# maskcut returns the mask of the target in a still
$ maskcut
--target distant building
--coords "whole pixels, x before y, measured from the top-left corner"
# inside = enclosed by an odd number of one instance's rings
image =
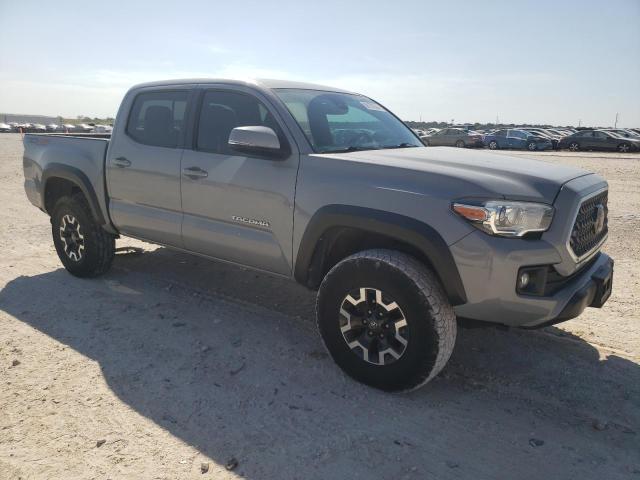
[[[32,115],[10,114],[0,113],[0,122],[5,123],[15,122],[18,123],[35,123],[47,125],[52,123],[61,124],[62,122],[62,117],[49,116],[37,115]]]

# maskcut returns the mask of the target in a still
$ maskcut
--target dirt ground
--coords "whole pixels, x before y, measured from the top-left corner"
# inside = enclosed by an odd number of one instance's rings
[[[140,246],[145,253],[120,252],[107,276],[92,280],[75,279],[62,269],[52,245],[48,218],[29,204],[22,189],[22,145],[18,134],[0,134],[0,361],[0,479],[148,479],[223,478],[270,479],[406,478],[471,479],[640,479],[640,184],[640,155],[551,153],[537,155],[547,161],[577,165],[604,175],[610,183],[610,239],[605,248],[616,260],[613,296],[602,310],[590,309],[579,318],[541,331],[491,329],[460,329],[454,355],[442,374],[425,388],[407,395],[384,394],[348,380],[325,354],[314,327],[314,295],[296,284],[131,240],[119,240],[118,246]]]

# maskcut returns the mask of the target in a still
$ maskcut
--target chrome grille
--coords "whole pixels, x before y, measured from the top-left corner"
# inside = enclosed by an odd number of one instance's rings
[[[583,201],[578,211],[571,235],[569,245],[575,256],[580,259],[587,255],[599,246],[606,237],[608,233],[608,209],[607,205],[608,197],[608,191],[604,191]]]

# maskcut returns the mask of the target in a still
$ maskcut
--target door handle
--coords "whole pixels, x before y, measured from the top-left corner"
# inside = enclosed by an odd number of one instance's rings
[[[183,175],[191,179],[195,179],[204,178],[208,177],[208,172],[198,167],[189,167],[183,169]]]
[[[123,157],[118,157],[113,160],[113,164],[121,168],[130,167],[131,163],[127,158]]]

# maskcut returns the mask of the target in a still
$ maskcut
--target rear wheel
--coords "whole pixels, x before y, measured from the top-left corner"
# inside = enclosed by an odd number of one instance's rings
[[[104,273],[110,268],[115,252],[115,236],[107,232],[94,220],[89,206],[84,196],[78,193],[71,196],[66,196],[59,199],[55,205],[51,218],[54,245],[61,261],[67,271],[78,277],[93,277]]]
[[[317,323],[323,342],[336,363],[350,376],[360,382],[387,391],[411,390],[422,386],[438,374],[448,361],[454,346],[457,327],[454,312],[435,274],[414,258],[402,253],[389,250],[368,250],[348,257],[340,262],[327,274],[320,287],[317,303]]]
[[[457,142],[456,140],[455,146],[459,148],[464,148],[465,146],[465,142],[462,140],[458,140]]]
[[[623,143],[619,145],[618,144],[617,150],[622,153],[626,153],[630,151],[631,148],[629,144],[627,143]]]
[[[530,142],[527,146],[527,147],[529,151],[533,151],[537,150],[537,144],[534,142]]]
[[[576,142],[571,142],[569,145],[569,150],[574,151],[579,151],[580,149],[580,147],[578,143]]]

